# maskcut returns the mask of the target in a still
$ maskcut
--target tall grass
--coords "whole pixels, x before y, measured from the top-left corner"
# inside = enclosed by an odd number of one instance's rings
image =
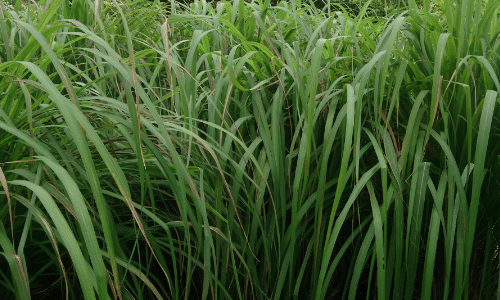
[[[1,254],[0,285],[3,294],[16,299],[409,299],[499,299],[500,194],[499,68],[500,0],[490,0],[483,9],[479,0],[444,1],[443,15],[432,14],[430,1],[409,1],[406,7],[381,17],[368,14],[369,2],[355,16],[333,6],[320,10],[299,1],[274,3],[257,1],[171,3],[167,9],[162,3],[47,0],[25,6],[20,0],[10,7],[0,2],[0,239]]]

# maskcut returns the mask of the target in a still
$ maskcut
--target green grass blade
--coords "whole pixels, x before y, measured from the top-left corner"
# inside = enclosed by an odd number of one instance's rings
[[[69,253],[78,276],[79,281],[83,292],[84,299],[89,300],[96,299],[94,287],[92,283],[96,281],[92,279],[93,275],[92,269],[88,268],[88,264],[85,259],[74,235],[65,218],[48,192],[39,186],[27,181],[18,180],[10,181],[10,184],[15,185],[23,186],[28,188],[34,192],[42,203],[47,211],[59,234],[65,246]]]

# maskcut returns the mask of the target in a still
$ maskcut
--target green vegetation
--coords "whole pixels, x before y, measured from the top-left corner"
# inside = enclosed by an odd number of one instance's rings
[[[0,291],[3,297],[21,299],[480,299],[500,299],[499,260],[500,230],[500,110],[499,106],[500,38],[499,1],[444,0],[439,13],[433,12],[430,1],[386,4],[384,14],[369,13],[370,1],[356,15],[332,5],[318,9],[301,0],[270,5],[270,1],[196,2],[190,5],[153,2],[107,2],[87,0],[46,0],[28,3],[19,0],[9,5],[0,2],[0,254]]]

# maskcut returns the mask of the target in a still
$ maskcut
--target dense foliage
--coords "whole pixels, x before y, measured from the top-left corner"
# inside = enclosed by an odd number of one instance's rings
[[[20,0],[10,5],[0,3],[0,251],[0,290],[6,298],[31,299],[500,299],[499,260],[500,230],[500,118],[499,102],[500,42],[499,1],[445,0],[438,15],[428,1],[389,4],[383,13],[370,13],[370,0],[355,13],[327,3],[321,10],[302,1],[276,3],[255,1],[172,3],[76,0],[42,0],[28,5]]]

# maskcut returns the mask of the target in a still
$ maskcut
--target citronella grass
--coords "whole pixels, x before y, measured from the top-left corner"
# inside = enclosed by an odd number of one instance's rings
[[[172,3],[115,1],[59,0],[25,3],[20,0],[9,6],[0,3],[0,245],[1,249],[0,290],[11,298],[133,299],[500,299],[499,290],[499,134],[499,13],[500,1],[444,0],[440,16],[431,11],[431,1],[386,3],[383,15],[371,14],[372,2],[359,7],[359,15],[331,3],[320,10],[301,2],[255,1]]]

